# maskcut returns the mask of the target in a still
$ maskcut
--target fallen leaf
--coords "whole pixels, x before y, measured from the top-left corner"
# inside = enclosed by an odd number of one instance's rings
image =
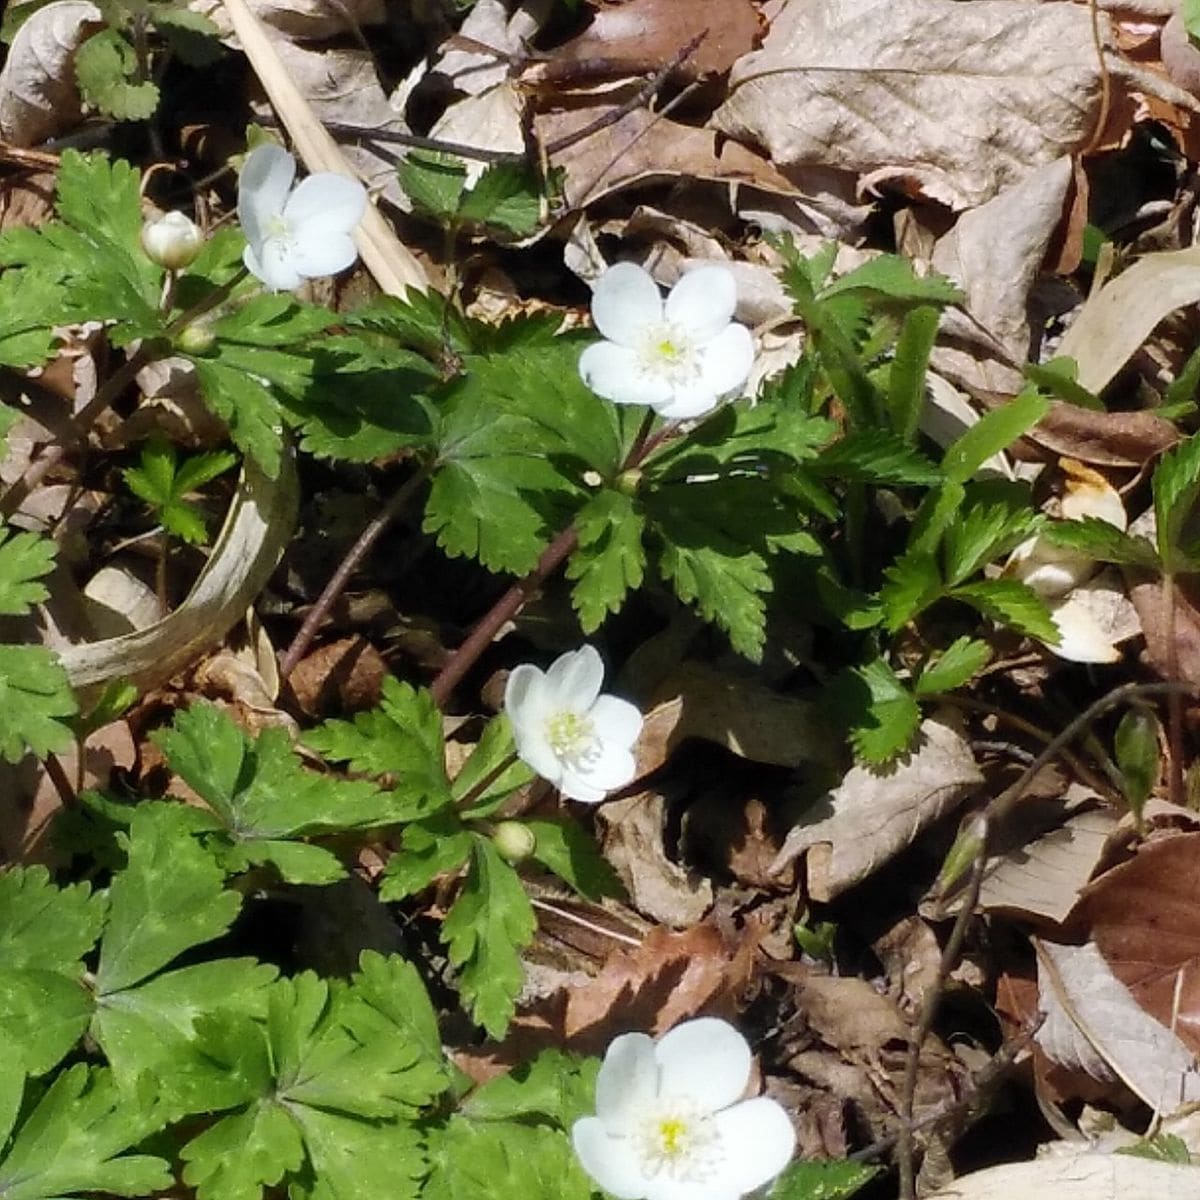
[[[1165,1027],[1172,1029],[1193,1052],[1200,1051],[1200,832],[1161,837],[1140,846],[1133,859],[1105,873],[1085,890],[1075,915],[1116,976],[1144,1010]]]
[[[1061,456],[1069,457],[1099,466],[1142,467],[1150,459],[1170,448],[1180,439],[1176,426],[1151,412],[1106,412],[1088,409],[1062,401],[1054,401],[1047,416],[1025,436]]]
[[[1100,76],[1088,9],[1068,3],[1025,3],[1014,0],[977,0],[966,7],[951,0],[787,0],[760,49],[734,65],[729,98],[712,119],[715,126],[730,135],[765,147],[776,164],[818,163],[862,172],[864,187],[890,179],[912,179],[926,195],[957,209],[979,205],[1035,170],[1078,149],[1092,136],[1100,101]],[[1101,19],[1101,37],[1107,39],[1108,19]]]
[[[1079,947],[1037,942],[1039,958],[1040,1006],[1046,1017],[1034,1038],[1052,1060],[1068,1068],[1079,1069],[1099,1080],[1118,1078],[1155,1111],[1173,1112],[1186,1102],[1200,1101],[1200,1074],[1193,1054],[1173,1032],[1143,1009],[1110,969],[1100,949],[1092,942]]]
[[[0,76],[0,139],[19,147],[34,146],[76,125],[82,115],[73,62],[77,47],[103,24],[98,6],[79,0],[56,0],[33,13],[21,26],[9,47]]]
[[[382,24],[386,19],[385,0],[337,0],[336,4],[325,0],[249,0],[249,7],[260,20],[292,38],[311,41],[327,39],[366,26]],[[229,37],[233,25],[220,0],[190,0],[188,8],[212,19],[224,37]]]
[[[300,709],[309,716],[351,713],[374,707],[379,702],[383,681],[389,673],[386,662],[372,644],[360,636],[350,636],[320,647],[300,661],[290,675],[288,681]]]
[[[1139,617],[1145,637],[1145,657],[1161,677],[1166,678],[1173,674],[1181,680],[1195,684],[1200,683],[1200,608],[1197,604],[1194,589],[1188,580],[1177,580],[1174,592],[1174,619],[1169,618],[1163,583],[1157,579],[1146,580],[1142,576],[1143,581],[1134,583],[1130,590],[1130,599]]]
[[[916,750],[887,770],[876,770],[860,764],[853,767],[834,791],[813,803],[802,821],[788,833],[783,848],[771,869],[777,873],[805,854],[809,896],[826,902],[867,877],[907,847],[925,827],[953,810],[983,779],[967,742],[958,731],[936,719],[927,719],[921,725]]]

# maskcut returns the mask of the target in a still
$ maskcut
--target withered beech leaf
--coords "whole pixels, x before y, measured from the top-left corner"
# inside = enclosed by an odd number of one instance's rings
[[[927,1200],[1031,1200],[1037,1196],[1057,1200],[1165,1200],[1168,1196],[1186,1200],[1200,1195],[1200,1186],[1194,1167],[1126,1155],[1098,1153],[1088,1149],[1072,1149],[1065,1153],[1053,1155],[1027,1162],[1011,1163],[976,1172],[956,1180],[946,1188],[930,1195]]]
[[[1161,1024],[1174,1031],[1193,1052],[1200,1051],[1200,833],[1189,833],[1164,837],[1142,845],[1133,859],[1104,874],[1084,891],[1077,913],[1085,932],[1097,946],[1116,977],[1128,988],[1137,1002]]]
[[[1068,3],[1027,3],[1016,0],[978,0],[965,6],[952,0],[787,0],[760,49],[743,58],[731,71],[731,96],[713,118],[717,128],[765,147],[778,165],[818,163],[862,172],[868,185],[893,177],[912,180],[929,196],[958,209],[978,205],[1035,169],[1080,147],[1092,134],[1100,105],[1100,74],[1087,7]],[[1108,18],[1101,18],[1101,36],[1107,38]]]

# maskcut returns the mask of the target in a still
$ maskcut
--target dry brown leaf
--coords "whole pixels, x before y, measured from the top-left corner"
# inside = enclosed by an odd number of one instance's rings
[[[1025,436],[1061,456],[1066,456],[1099,466],[1142,467],[1150,459],[1168,449],[1179,440],[1178,430],[1172,423],[1150,412],[1107,412],[1088,409],[1061,401],[1054,401],[1046,417]]]
[[[1046,1017],[1034,1038],[1052,1060],[1067,1068],[1079,1069],[1099,1080],[1118,1078],[1155,1111],[1173,1112],[1186,1102],[1200,1101],[1200,1076],[1193,1053],[1173,1032],[1143,1009],[1111,970],[1099,948],[1091,943],[1076,947],[1038,942],[1040,1006]]]
[[[951,231],[937,241],[932,257],[933,268],[957,282],[966,293],[964,308],[977,325],[952,308],[943,316],[942,333],[975,349],[974,354],[947,347],[938,350],[934,363],[941,366],[950,358],[949,372],[978,388],[998,392],[1017,392],[1023,381],[1020,371],[999,359],[990,346],[978,346],[980,325],[1014,363],[1025,363],[1030,351],[1030,331],[1027,308],[1029,292],[1041,268],[1052,237],[1061,220],[1073,176],[1070,158],[1063,157],[1035,170],[1025,178],[977,208],[962,215]]]
[[[926,1200],[1200,1200],[1200,1173],[1195,1168],[1127,1155],[1099,1153],[1079,1149],[1073,1144],[1066,1154],[1026,1162],[1006,1164],[970,1174],[929,1196]]]
[[[688,0],[684,5],[675,0],[620,0],[599,6],[586,30],[556,49],[550,68],[556,79],[561,70],[596,59],[630,63],[634,70],[670,62],[703,31],[707,34],[677,71],[681,78],[691,78],[728,71],[735,61],[752,49],[764,29],[762,19],[752,0]]]
[[[914,180],[928,196],[959,209],[979,205],[1037,168],[1071,153],[1091,138],[1099,106],[1100,76],[1087,7],[1066,3],[1028,3],[1015,0],[977,0],[966,7],[951,0],[787,0],[760,50],[745,57],[732,69],[730,97],[713,118],[717,129],[766,147],[776,164],[818,163],[862,172],[868,185],[894,178]],[[1101,19],[1102,36],[1107,36],[1108,19]]]
[[[249,0],[251,9],[260,20],[290,37],[305,40],[327,39],[366,26],[382,24],[386,19],[385,0]],[[208,17],[216,23],[223,36],[228,36],[233,28],[220,0],[190,0],[188,8]]]
[[[299,662],[289,677],[288,681],[300,709],[309,716],[322,716],[334,713],[352,713],[378,705],[384,679],[389,674],[386,662],[372,644],[360,636],[350,636],[322,646]]]
[[[1200,609],[1197,605],[1193,588],[1188,581],[1178,581],[1175,588],[1173,619],[1169,619],[1163,584],[1159,579],[1135,583],[1130,590],[1130,598],[1139,616],[1146,641],[1145,658],[1164,679],[1173,673],[1184,682],[1200,683]]]
[[[1086,889],[1076,914],[1114,973],[1141,1006],[1163,1026],[1175,1030],[1181,1040],[1194,1051],[1200,1051],[1200,832],[1163,837],[1142,845],[1133,859],[1107,872]]]
[[[925,827],[954,809],[983,778],[966,741],[959,732],[935,718],[921,723],[916,750],[889,769],[876,770],[860,764],[853,767],[834,791],[812,804],[803,821],[790,831],[772,869],[779,873],[802,854],[807,854],[808,894],[816,900],[827,901],[868,876],[907,847]]]
[[[102,26],[101,12],[93,3],[76,0],[57,0],[37,11],[24,22],[11,43],[0,76],[0,139],[19,147],[33,146],[72,127],[80,118],[82,109],[73,66],[74,53],[85,38]]]

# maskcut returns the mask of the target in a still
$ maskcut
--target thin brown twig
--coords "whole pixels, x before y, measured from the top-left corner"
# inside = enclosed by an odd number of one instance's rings
[[[1101,94],[1100,111],[1091,136],[1088,142],[1080,152],[1080,158],[1094,151],[1103,136],[1107,124],[1111,106],[1112,92],[1111,79],[1100,34],[1100,21],[1098,0],[1088,0],[1092,39],[1097,58],[1101,83]]]
[[[910,1037],[900,1104],[901,1133],[896,1147],[900,1174],[900,1200],[913,1200],[915,1193],[913,1119],[921,1049],[931,1030],[939,1009],[945,985],[956,963],[978,903],[994,830],[1020,800],[1037,773],[1083,731],[1107,711],[1132,700],[1151,696],[1200,695],[1200,685],[1171,681],[1158,683],[1124,685],[1113,690],[1093,703],[1075,718],[1054,738],[1011,786],[991,801],[977,819],[979,832],[978,843],[961,907],[939,961],[936,979],[926,992],[917,1022]]]

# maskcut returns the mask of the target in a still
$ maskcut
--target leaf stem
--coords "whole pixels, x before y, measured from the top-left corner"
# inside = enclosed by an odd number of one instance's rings
[[[1184,802],[1183,753],[1183,697],[1178,691],[1169,693],[1167,697],[1169,762],[1168,767],[1168,797],[1172,804],[1182,806]],[[1168,571],[1163,577],[1163,596],[1166,613],[1166,679],[1173,683],[1179,682],[1179,668],[1177,638],[1177,598],[1174,572]]]
[[[306,617],[281,660],[280,671],[281,680],[286,680],[306,653],[320,627],[354,574],[381,535],[404,510],[414,495],[429,477],[433,463],[424,464],[402,484],[378,513],[364,528],[335,571]]]
[[[0,499],[0,518],[11,517],[33,490],[55,466],[61,462],[74,444],[84,441],[96,420],[136,378],[143,367],[165,354],[156,353],[158,339],[147,339],[98,389],[95,395],[76,415],[62,437],[44,449],[42,453],[10,487]],[[221,304],[249,273],[243,266],[233,277],[167,325],[162,336],[169,339],[197,318]]]
[[[514,751],[509,754],[496,766],[473,785],[464,795],[455,802],[455,807],[461,810],[466,810],[483,796],[490,787],[508,770],[518,761],[518,754]]]

